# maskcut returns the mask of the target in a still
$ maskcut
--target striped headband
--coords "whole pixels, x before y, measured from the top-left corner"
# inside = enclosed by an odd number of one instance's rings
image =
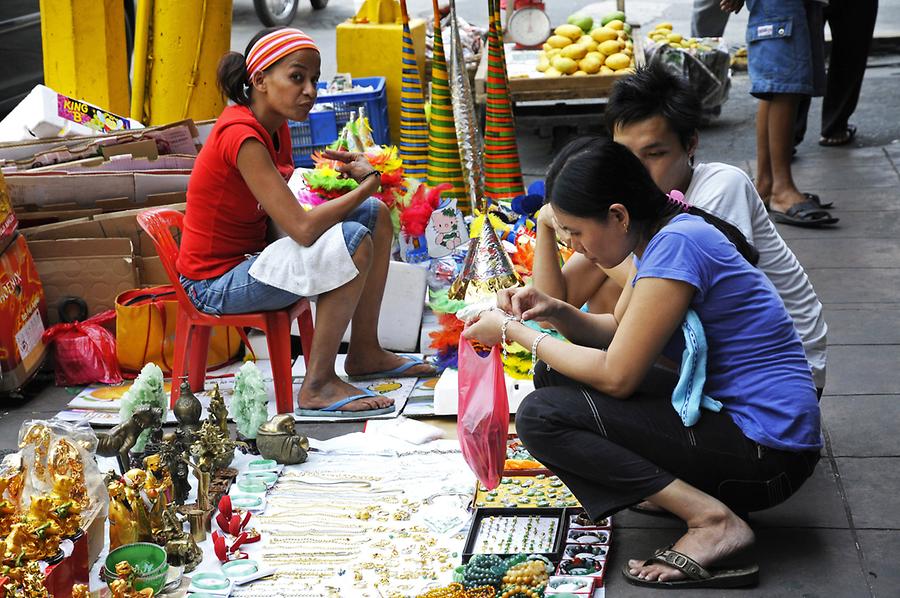
[[[252,47],[246,58],[246,67],[249,80],[256,72],[266,69],[282,58],[298,50],[305,49],[312,49],[319,53],[318,48],[312,39],[302,31],[292,28],[284,28],[272,32],[260,38]]]

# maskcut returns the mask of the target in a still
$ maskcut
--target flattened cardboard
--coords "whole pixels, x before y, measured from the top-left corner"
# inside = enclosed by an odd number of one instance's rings
[[[9,246],[18,227],[18,221],[11,204],[2,172],[0,172],[0,255]]]
[[[30,241],[35,240],[50,240],[80,238],[103,238],[103,230],[101,225],[88,217],[71,220],[23,228],[21,232],[24,237]]]
[[[156,160],[159,155],[157,145],[155,141],[151,139],[145,139],[143,140],[124,143],[108,146],[104,146],[100,148],[102,156],[108,160],[113,156],[126,155],[126,154],[136,158],[146,158],[150,160]]]
[[[175,192],[185,192],[190,174],[189,170],[162,170],[145,173],[126,172],[114,173],[14,173],[7,175],[7,184],[12,205],[17,209],[21,206],[35,205],[39,207],[52,204],[73,203],[83,208],[93,208],[97,200],[113,198],[125,198],[134,203],[131,207],[138,207],[144,204],[150,195]]]
[[[128,238],[41,240],[29,243],[43,285],[48,307],[48,318],[51,324],[58,322],[58,309],[61,298],[71,296],[82,298],[87,303],[89,316],[114,308],[116,295],[139,286],[138,272],[134,262],[132,243]]]

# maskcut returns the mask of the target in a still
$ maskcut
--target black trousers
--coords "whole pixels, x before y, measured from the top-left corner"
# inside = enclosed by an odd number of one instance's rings
[[[671,391],[675,382],[650,381],[627,401],[613,398],[552,371],[540,362],[535,378],[536,390],[521,403],[516,416],[517,433],[531,454],[550,469],[571,489],[592,518],[601,518],[641,501],[679,479],[717,498],[739,513],[765,509],[781,503],[794,493],[811,474],[819,458],[819,452],[788,452],[763,447],[745,437],[727,414],[704,411],[698,423],[690,428],[684,426],[671,404]]]
[[[824,16],[831,29],[832,42],[822,109],[821,135],[825,137],[838,137],[844,133],[850,118],[857,106],[865,72],[878,9],[878,0],[831,0],[825,9]],[[810,99],[806,97],[800,102],[795,128],[795,145],[799,144],[805,136]]]

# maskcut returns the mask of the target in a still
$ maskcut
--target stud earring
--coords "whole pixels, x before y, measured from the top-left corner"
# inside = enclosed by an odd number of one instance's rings
[[[626,234],[629,232],[629,227],[627,223],[626,223],[623,225],[624,231]]]

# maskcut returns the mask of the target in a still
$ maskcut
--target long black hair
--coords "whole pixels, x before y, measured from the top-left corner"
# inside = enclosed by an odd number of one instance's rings
[[[217,70],[217,85],[226,98],[239,105],[250,106],[250,84],[246,66],[246,57],[250,52],[256,42],[264,36],[277,30],[284,29],[284,27],[271,27],[259,31],[248,43],[243,55],[237,52],[228,52],[220,60]]]
[[[548,169],[546,184],[546,196],[553,206],[576,217],[589,218],[605,221],[611,205],[617,203],[624,205],[630,216],[633,228],[647,239],[669,218],[684,210],[681,206],[669,201],[667,195],[658,188],[642,163],[632,152],[622,145],[602,137],[582,137],[571,142],[562,149]],[[692,205],[686,213],[699,216],[722,232],[748,262],[754,265],[758,262],[759,253],[736,227]]]

